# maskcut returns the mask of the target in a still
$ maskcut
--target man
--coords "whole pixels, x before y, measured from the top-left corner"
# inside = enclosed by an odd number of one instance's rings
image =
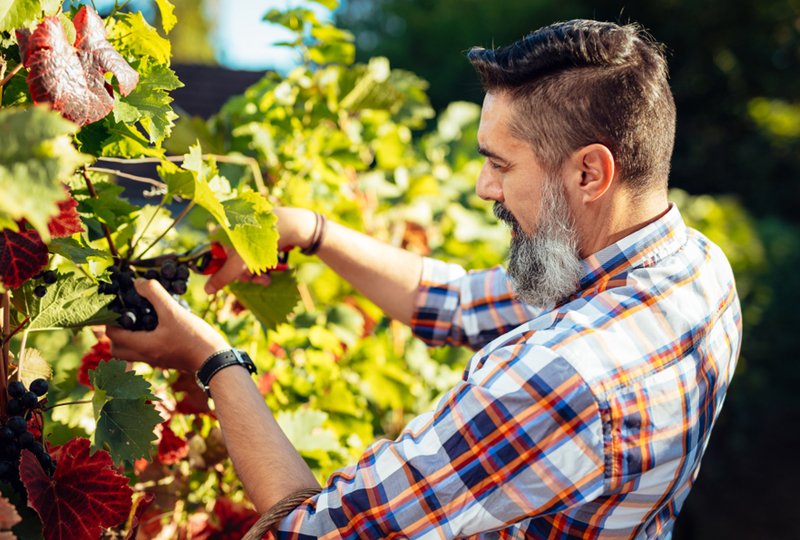
[[[479,196],[495,203],[495,214],[512,227],[509,268],[467,273],[460,268],[397,249],[333,223],[323,230],[325,221],[302,209],[278,208],[280,244],[318,248],[319,257],[393,317],[408,324],[429,344],[466,345],[477,351],[468,364],[461,382],[443,397],[436,409],[413,420],[395,441],[376,441],[355,465],[331,475],[322,492],[296,507],[279,525],[279,538],[665,538],[691,487],[736,364],[741,338],[740,310],[731,269],[720,250],[699,233],[685,227],[677,209],[667,201],[667,181],[674,136],[675,110],[661,48],[635,26],[580,20],[546,26],[507,48],[468,52],[486,90],[478,136],[479,151],[487,158],[476,185]],[[209,383],[231,458],[255,507],[263,512],[288,495],[318,483],[282,433],[245,370],[235,367],[218,371]],[[209,356],[230,347],[207,323],[177,307],[155,281],[136,285],[155,304],[161,324],[147,338],[110,328],[115,356],[195,372]],[[251,279],[234,253],[209,283],[211,293],[233,279]]]

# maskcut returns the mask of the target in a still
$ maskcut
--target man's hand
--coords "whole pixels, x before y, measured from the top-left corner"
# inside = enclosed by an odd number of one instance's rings
[[[278,249],[282,250],[293,246],[302,248],[307,247],[313,234],[316,219],[313,212],[305,209],[277,207],[273,210],[278,219],[277,223],[279,236]],[[214,294],[228,284],[234,281],[256,282],[265,285],[269,285],[270,281],[268,276],[252,274],[236,251],[232,249],[226,249],[227,259],[224,265],[210,277],[205,286],[205,291],[209,294]]]
[[[111,340],[111,352],[114,357],[130,361],[141,361],[158,367],[178,369],[193,372],[199,369],[204,361],[215,352],[229,348],[227,341],[215,330],[203,320],[178,305],[164,288],[155,280],[139,280],[134,283],[138,293],[149,300],[155,308],[159,322],[157,328],[150,332],[130,332],[117,327],[106,327],[106,333]]]

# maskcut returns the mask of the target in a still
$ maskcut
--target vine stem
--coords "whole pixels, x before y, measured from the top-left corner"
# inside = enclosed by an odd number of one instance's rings
[[[107,224],[100,222],[101,226],[108,243],[111,254],[115,260],[119,260],[120,257],[111,237],[111,233],[107,225]],[[86,184],[90,194],[94,198],[99,198],[97,193],[89,176],[89,172],[87,167],[83,167],[82,172]]]
[[[140,241],[143,239],[146,232],[151,225],[159,211],[165,205],[167,198],[164,196],[157,207],[153,212],[147,222],[139,233],[138,237],[133,242],[130,246],[127,252],[128,256],[132,256]]]
[[[21,62],[11,70],[0,82],[0,88],[4,87],[7,82],[12,78],[20,71],[23,66]]]
[[[165,188],[167,187],[165,183],[154,179],[132,174],[120,170],[91,166],[86,169],[91,172],[110,174],[124,178],[151,185],[161,188]]]
[[[29,330],[27,328],[22,335],[17,364],[17,379],[21,375],[23,366],[24,356],[27,340],[29,334]]]
[[[51,405],[42,409],[44,411],[48,411],[56,407],[71,405],[87,404],[91,404],[93,400],[77,400],[75,401],[63,402]]]
[[[256,159],[248,156],[239,156],[212,154],[203,154],[202,159],[213,159],[219,162],[236,164],[249,166],[253,175],[256,186],[260,193],[266,193],[265,183]],[[97,160],[114,163],[142,164],[149,163],[160,163],[163,158],[136,158],[130,159],[124,158],[102,157]],[[184,156],[176,156],[172,155],[163,157],[168,161],[177,162],[185,160]]]
[[[140,259],[153,247],[162,239],[166,236],[166,234],[180,222],[189,212],[194,206],[194,201],[191,201],[162,233],[148,246],[137,256],[136,255],[135,259]],[[131,259],[134,259],[133,254],[132,254]]]
[[[3,321],[2,328],[3,339],[2,348],[2,362],[0,362],[0,405],[2,408],[0,410],[5,411],[8,397],[7,392],[7,378],[10,348],[10,337],[11,333],[10,324],[10,300],[9,291],[5,290],[2,296]]]

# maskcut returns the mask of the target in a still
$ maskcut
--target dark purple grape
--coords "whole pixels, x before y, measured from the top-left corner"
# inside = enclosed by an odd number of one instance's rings
[[[177,270],[176,264],[172,260],[167,260],[162,264],[161,269],[161,274],[165,279],[170,280],[175,278]]]
[[[22,405],[26,409],[32,409],[36,407],[38,403],[38,397],[33,391],[27,391],[20,400]]]
[[[131,330],[135,327],[136,321],[136,314],[132,311],[127,311],[121,315],[118,320],[120,326],[125,329]]]
[[[48,270],[43,273],[42,278],[45,284],[54,284],[57,280],[57,276],[56,272],[52,270]]]
[[[189,269],[186,264],[182,264],[176,267],[175,279],[186,280],[189,278]]]
[[[147,279],[157,279],[160,277],[160,273],[157,270],[153,269],[149,269],[145,272],[144,277]]]
[[[158,320],[156,316],[152,314],[147,314],[142,317],[142,328],[146,331],[150,331],[155,330],[158,324]]]
[[[23,417],[19,416],[10,416],[7,421],[6,425],[14,434],[19,435],[27,431],[27,422]]]
[[[12,399],[7,403],[7,407],[6,411],[8,415],[13,416],[20,416],[25,412],[25,408],[19,399]]]
[[[13,431],[7,426],[2,426],[0,429],[0,443],[4,443],[13,440],[15,436]]]
[[[14,381],[9,382],[7,390],[9,395],[13,398],[21,398],[26,391],[25,385],[20,381]]]
[[[46,395],[49,389],[48,381],[42,378],[38,378],[31,382],[30,387],[30,391],[40,397]]]
[[[10,441],[5,443],[3,447],[3,453],[5,456],[13,459],[19,457],[21,449],[18,443],[14,441]]]
[[[0,478],[4,478],[8,476],[15,468],[13,463],[7,460],[0,460]]]
[[[43,285],[39,285],[34,288],[34,295],[39,298],[41,298],[45,296],[47,292],[47,288]]]
[[[19,445],[23,448],[28,448],[32,446],[35,441],[35,438],[32,432],[25,432],[18,437],[18,441]]]
[[[34,441],[28,449],[31,451],[39,458],[44,455],[48,455],[46,451],[40,442]]]
[[[187,285],[186,281],[182,280],[173,280],[170,285],[171,292],[175,294],[182,295],[187,292]]]
[[[123,300],[127,306],[135,307],[139,307],[142,303],[143,299],[134,288],[127,290],[124,294]]]

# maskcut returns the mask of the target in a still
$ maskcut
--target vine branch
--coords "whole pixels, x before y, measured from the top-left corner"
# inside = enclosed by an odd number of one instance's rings
[[[0,82],[0,88],[4,87],[7,82],[12,78],[20,71],[23,66],[21,62],[11,70]]]
[[[100,224],[109,245],[110,252],[115,260],[119,260],[120,256],[112,240],[110,230],[106,224],[101,222]],[[94,198],[99,198],[97,193],[89,176],[89,171],[87,167],[83,167],[82,172],[84,179],[90,194]]]
[[[2,300],[3,319],[2,328],[3,339],[2,346],[2,360],[0,363],[0,394],[0,405],[3,412],[5,411],[8,397],[6,389],[7,387],[7,377],[9,360],[11,331],[10,326],[10,300],[9,291],[3,291]]]
[[[75,401],[63,402],[51,405],[43,408],[42,411],[48,411],[56,407],[71,405],[88,404],[92,403],[92,400],[77,400]]]
[[[91,172],[111,174],[124,178],[151,185],[161,188],[165,188],[167,187],[165,183],[151,178],[136,175],[119,170],[91,166],[86,169]]]
[[[140,259],[153,247],[162,239],[166,236],[166,234],[180,222],[189,212],[194,206],[194,201],[191,201],[164,231],[137,256],[136,255],[135,259]],[[134,259],[133,254],[131,254],[131,259]]]

